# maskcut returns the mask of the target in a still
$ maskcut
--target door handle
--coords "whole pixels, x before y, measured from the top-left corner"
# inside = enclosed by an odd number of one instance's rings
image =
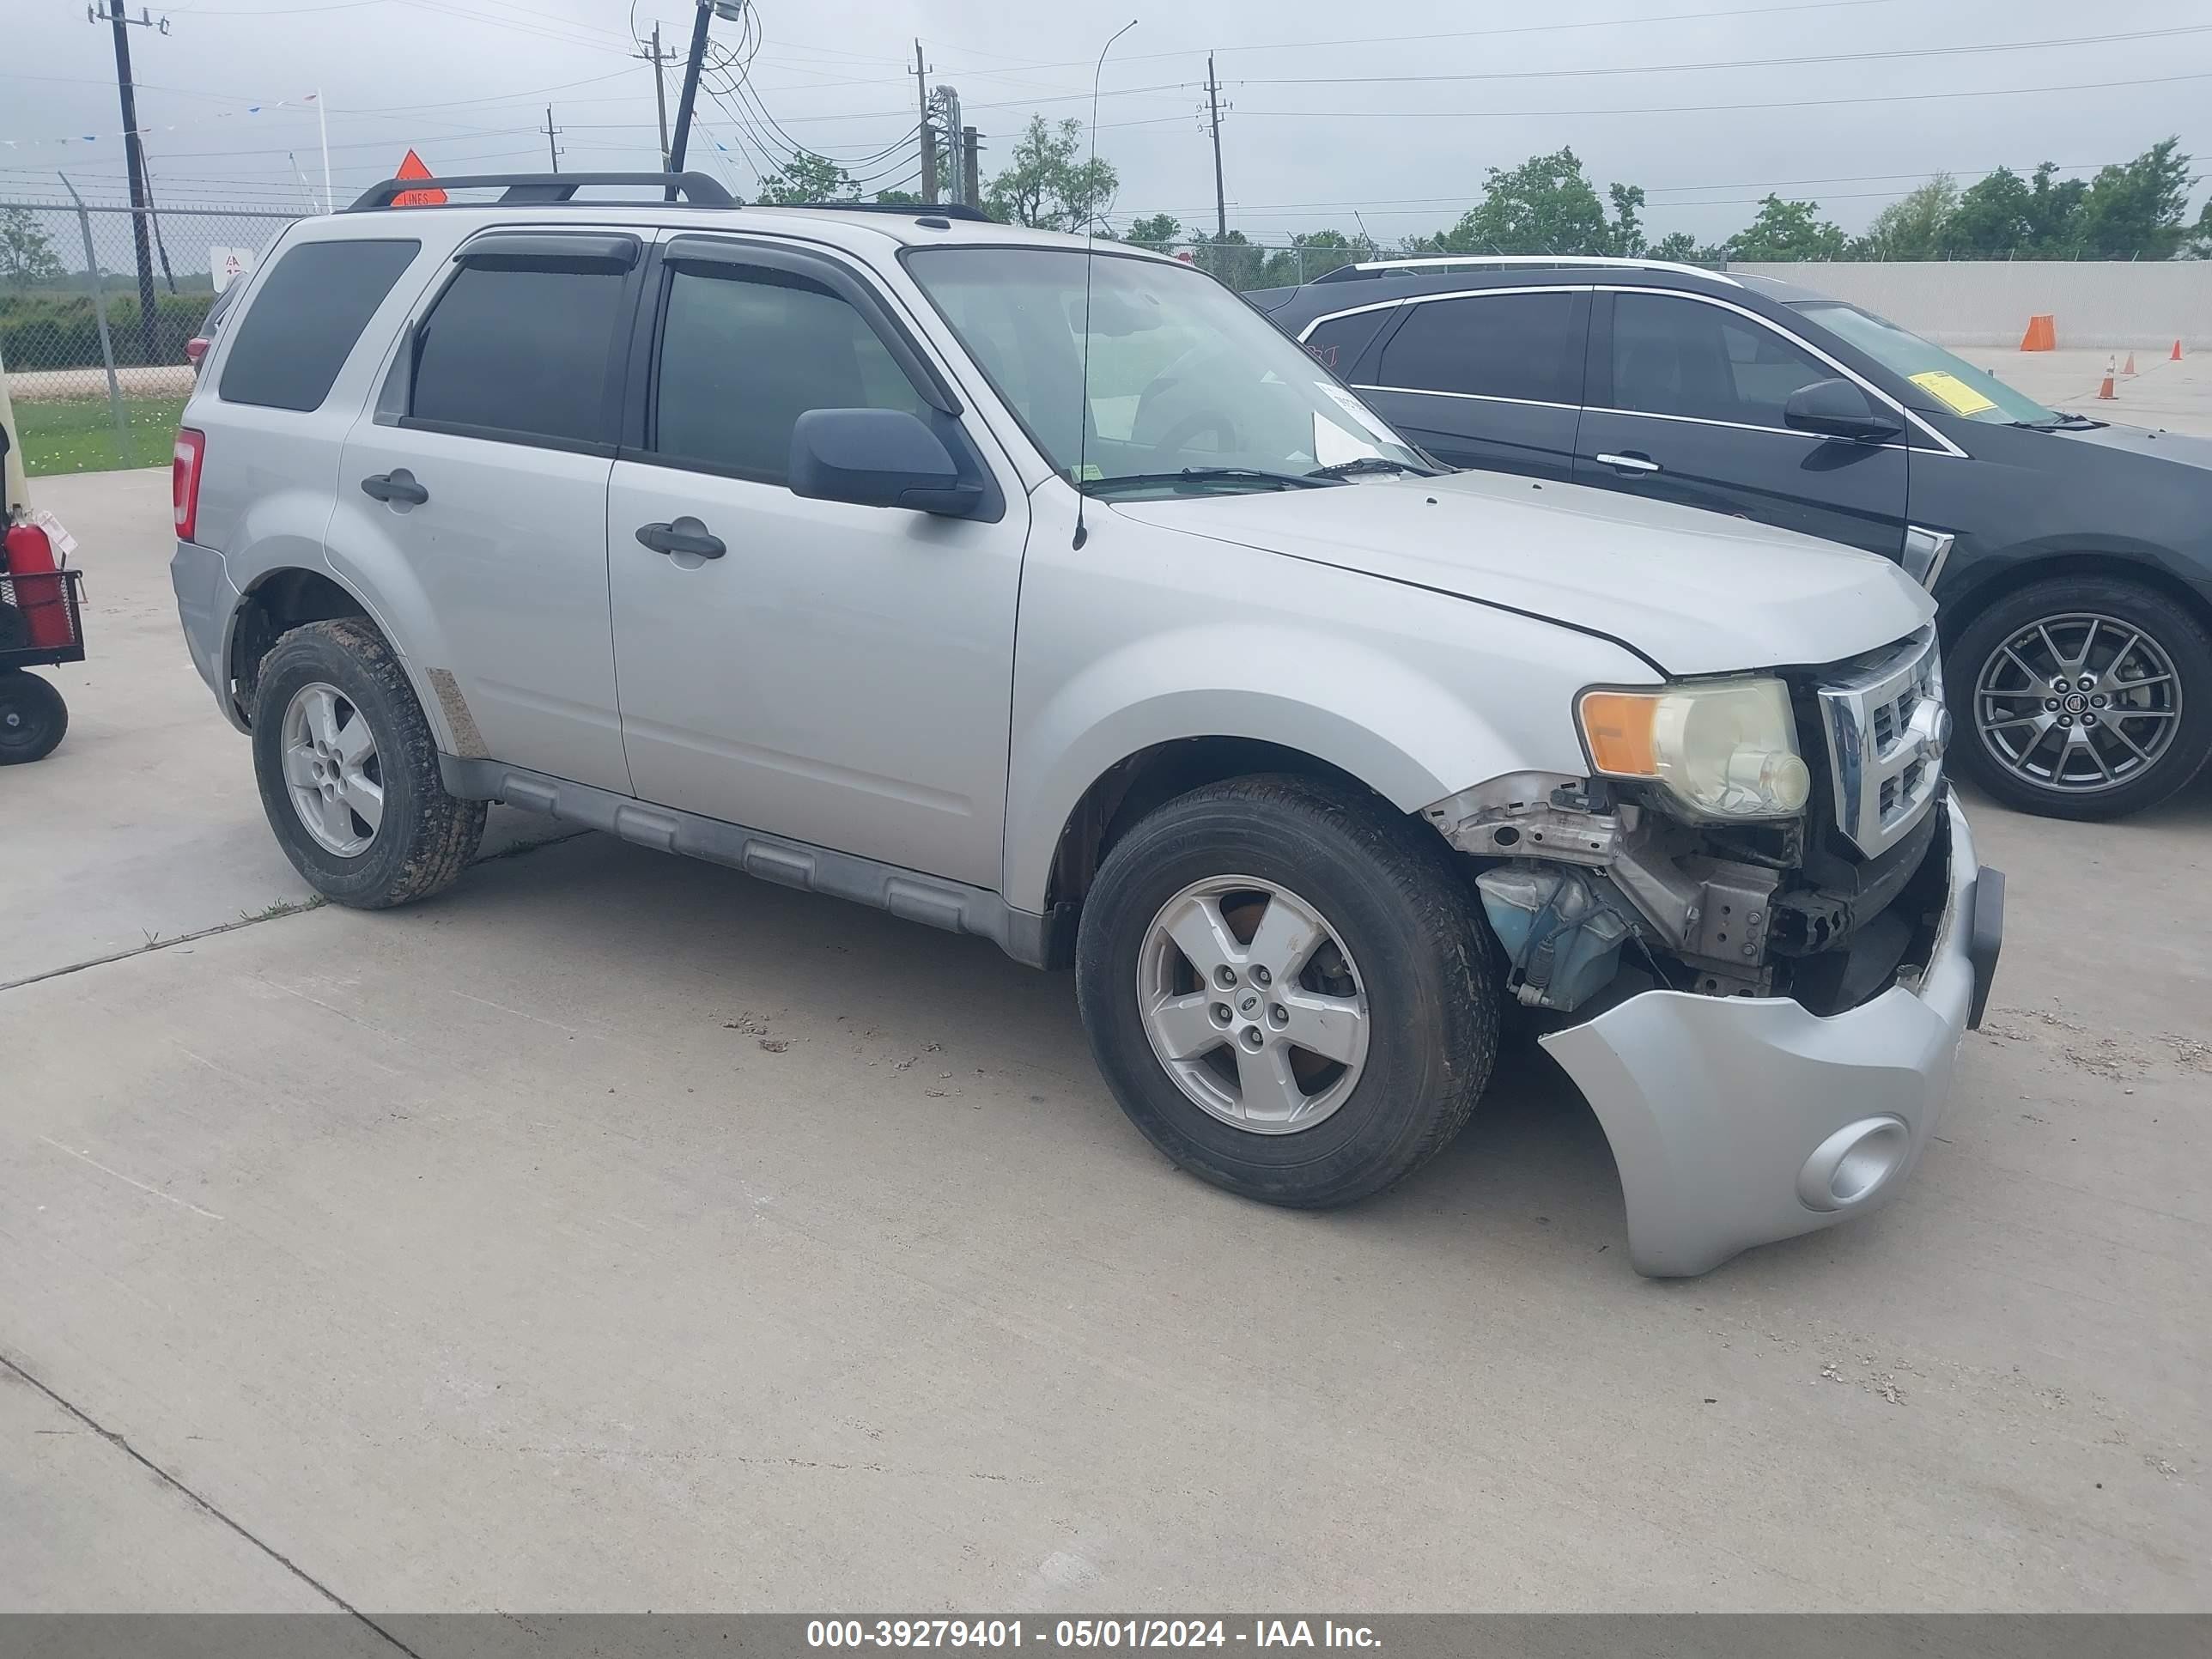
[[[1654,474],[1662,471],[1661,465],[1639,453],[1599,453],[1595,456],[1595,461],[1620,471],[1639,474]]]
[[[671,522],[651,523],[637,528],[635,538],[647,549],[665,554],[689,554],[704,559],[719,559],[727,551],[723,540],[711,533],[698,519],[685,516]]]
[[[429,498],[428,490],[416,481],[409,471],[401,467],[387,473],[372,475],[362,480],[360,487],[371,498],[390,503],[395,502],[414,505],[425,504]]]

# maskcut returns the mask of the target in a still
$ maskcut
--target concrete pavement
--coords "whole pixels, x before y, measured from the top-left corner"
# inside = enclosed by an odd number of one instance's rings
[[[590,836],[483,865],[441,900],[389,915],[313,908],[58,973],[147,941],[240,921],[304,892],[266,836],[244,745],[209,705],[167,617],[160,475],[41,480],[94,573],[94,660],[62,674],[78,724],[52,760],[0,774],[1,949],[0,1092],[0,1607],[387,1609],[1094,1608],[2203,1608],[2211,1599],[2204,1285],[2212,1266],[2204,987],[2212,982],[2211,789],[2119,826],[2063,825],[1976,808],[1984,855],[2012,872],[2012,928],[1989,1029],[1969,1041],[1948,1119],[1908,1190],[1881,1214],[1664,1285],[1629,1272],[1613,1166],[1595,1121],[1541,1057],[1522,1050],[1470,1131],[1422,1175],[1381,1200],[1324,1217],[1249,1206],[1176,1173],[1127,1125],[1090,1066],[1066,979],[1018,969],[986,945]]]

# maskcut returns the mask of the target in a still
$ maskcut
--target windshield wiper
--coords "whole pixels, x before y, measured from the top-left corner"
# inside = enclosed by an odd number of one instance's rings
[[[2049,431],[2064,429],[2092,429],[2105,428],[2109,422],[2069,412],[2056,412],[2048,421],[2008,422],[2014,427],[2022,429]]]
[[[1327,477],[1238,466],[1188,467],[1179,471],[1137,473],[1091,480],[1078,487],[1094,496],[1109,489],[1249,483],[1261,483],[1280,489],[1308,489],[1323,487],[1336,481]]]
[[[1385,472],[1426,477],[1437,475],[1429,469],[1378,456],[1365,456],[1340,463],[1317,467],[1304,475],[1310,478],[1343,478],[1356,474],[1371,472]]]

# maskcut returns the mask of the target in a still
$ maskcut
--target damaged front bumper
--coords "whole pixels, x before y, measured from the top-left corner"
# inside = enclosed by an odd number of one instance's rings
[[[1723,998],[1657,989],[1633,996],[1589,1019],[1540,1039],[1587,1097],[1612,1146],[1625,1197],[1632,1262],[1655,1278],[1702,1274],[1747,1248],[1832,1225],[1883,1203],[1909,1175],[1939,1116],[1964,1032],[1980,1021],[2002,936],[2003,875],[1977,865],[1969,827],[1954,800],[1948,800],[1948,897],[1924,973],[1844,1012],[1820,1018],[1788,998]]]

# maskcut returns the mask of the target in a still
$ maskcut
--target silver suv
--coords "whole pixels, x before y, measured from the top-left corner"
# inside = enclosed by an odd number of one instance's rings
[[[174,582],[189,648],[227,717],[249,734],[270,824],[298,869],[333,901],[372,908],[427,897],[461,876],[495,799],[990,939],[1035,966],[1070,966],[1097,1064],[1135,1125],[1183,1168],[1240,1194],[1297,1206],[1346,1204],[1406,1176],[1460,1128],[1490,1079],[1504,1013],[1527,1018],[1589,1099],[1616,1152],[1635,1264],[1648,1274],[1699,1273],[1743,1249],[1863,1212],[1896,1189],[1929,1136],[1960,1043],[1986,997],[2002,928],[2002,877],[1981,867],[1940,772],[1946,726],[1930,599],[1887,561],[1751,524],[1553,483],[1441,470],[1226,289],[1169,258],[990,223],[958,210],[736,209],[708,179],[575,176],[447,181],[505,192],[483,204],[395,210],[398,180],[279,240],[212,349],[178,440]],[[643,204],[575,199],[579,185],[647,186]]]

